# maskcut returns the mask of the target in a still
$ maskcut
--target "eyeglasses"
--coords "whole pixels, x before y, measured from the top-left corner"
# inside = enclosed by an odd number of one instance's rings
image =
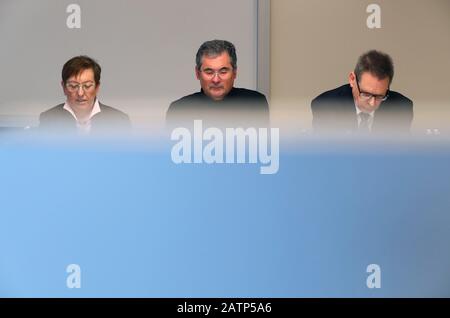
[[[92,91],[96,87],[95,83],[91,82],[84,83],[68,82],[65,85],[66,89],[70,92],[75,93],[73,92],[78,92],[80,88],[82,88],[84,92],[88,92]]]
[[[374,98],[376,102],[382,102],[387,100],[389,96],[389,89],[387,90],[386,95],[376,95],[366,92],[362,92],[359,86],[359,82],[358,78],[355,73],[355,77],[358,91],[359,91],[359,96],[362,100],[367,101],[373,98]]]
[[[201,74],[202,72],[206,78],[211,79],[215,77],[217,75],[219,78],[224,79],[228,78],[232,73],[232,69],[228,68],[221,68],[220,70],[216,71],[212,69],[206,68],[208,69],[200,70]]]

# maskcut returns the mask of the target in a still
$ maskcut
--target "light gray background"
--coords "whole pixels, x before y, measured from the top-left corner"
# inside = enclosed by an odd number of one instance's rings
[[[39,113],[66,100],[60,86],[62,65],[72,56],[86,54],[97,59],[102,67],[102,84],[99,97],[102,102],[127,112],[138,129],[158,130],[164,123],[165,111],[171,101],[199,90],[199,84],[194,75],[194,60],[196,51],[202,42],[215,38],[231,40],[238,49],[238,78],[235,86],[257,89],[257,47],[258,5],[257,0],[229,0],[225,2],[216,0],[191,0],[187,1],[173,0],[124,0],[67,1],[41,0],[37,1],[17,0],[0,0],[0,37],[2,41],[0,56],[2,75],[0,79],[0,125],[36,125]],[[69,29],[66,25],[67,16],[66,9],[71,2],[81,6],[81,29]]]

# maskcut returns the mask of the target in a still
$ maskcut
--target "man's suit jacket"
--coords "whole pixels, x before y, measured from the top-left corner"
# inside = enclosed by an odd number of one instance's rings
[[[352,133],[358,131],[358,120],[354,101],[351,86],[348,84],[323,93],[314,99],[311,103],[311,108],[313,116],[313,128],[315,133]],[[380,104],[379,108],[375,111],[372,129],[373,133],[387,134],[396,133],[404,134],[409,132],[413,117],[413,102],[409,99],[396,91],[390,91],[388,99]]]
[[[101,111],[92,117],[91,122],[91,135],[114,134],[119,134],[128,133],[131,129],[131,124],[128,115],[114,108],[99,103]],[[39,131],[46,133],[52,133],[75,134],[77,133],[77,127],[75,118],[68,111],[63,108],[65,104],[60,104],[40,114],[39,122],[40,120]]]

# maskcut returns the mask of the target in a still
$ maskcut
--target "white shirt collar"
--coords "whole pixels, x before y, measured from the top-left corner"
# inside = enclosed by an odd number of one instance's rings
[[[371,132],[373,126],[374,118],[375,111],[373,111],[369,113],[365,113],[368,114],[370,116],[368,120],[369,129]],[[360,125],[362,120],[361,119],[360,114],[364,112],[362,111],[361,111],[355,101],[355,106],[357,117],[358,128]]]
[[[91,120],[93,116],[101,112],[101,111],[98,99],[96,97],[90,116],[89,114],[88,121],[90,121]],[[63,108],[71,114],[77,122],[79,124],[78,119],[75,114],[73,110],[70,105],[66,102],[65,103],[63,107]]]
[[[66,102],[63,107],[66,111],[67,111],[73,116],[76,121],[77,130],[80,135],[87,135],[90,133],[91,129],[91,119],[97,114],[101,112],[101,111],[98,99],[96,98],[91,112],[89,116],[87,121],[83,122],[79,122],[73,110],[70,105]]]
[[[358,115],[364,111],[362,111],[360,110],[355,101],[355,106],[357,115]],[[373,118],[375,113],[375,110],[369,113],[366,114],[368,114]]]

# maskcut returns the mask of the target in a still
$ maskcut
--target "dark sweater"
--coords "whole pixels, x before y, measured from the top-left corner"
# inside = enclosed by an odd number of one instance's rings
[[[240,88],[234,88],[220,101],[215,101],[201,91],[184,97],[171,103],[166,115],[166,122],[169,127],[192,125],[193,120],[202,120],[207,122],[211,125],[221,126],[226,125],[230,127],[245,126],[268,126],[269,120],[269,107],[265,96],[258,92],[251,90]]]

